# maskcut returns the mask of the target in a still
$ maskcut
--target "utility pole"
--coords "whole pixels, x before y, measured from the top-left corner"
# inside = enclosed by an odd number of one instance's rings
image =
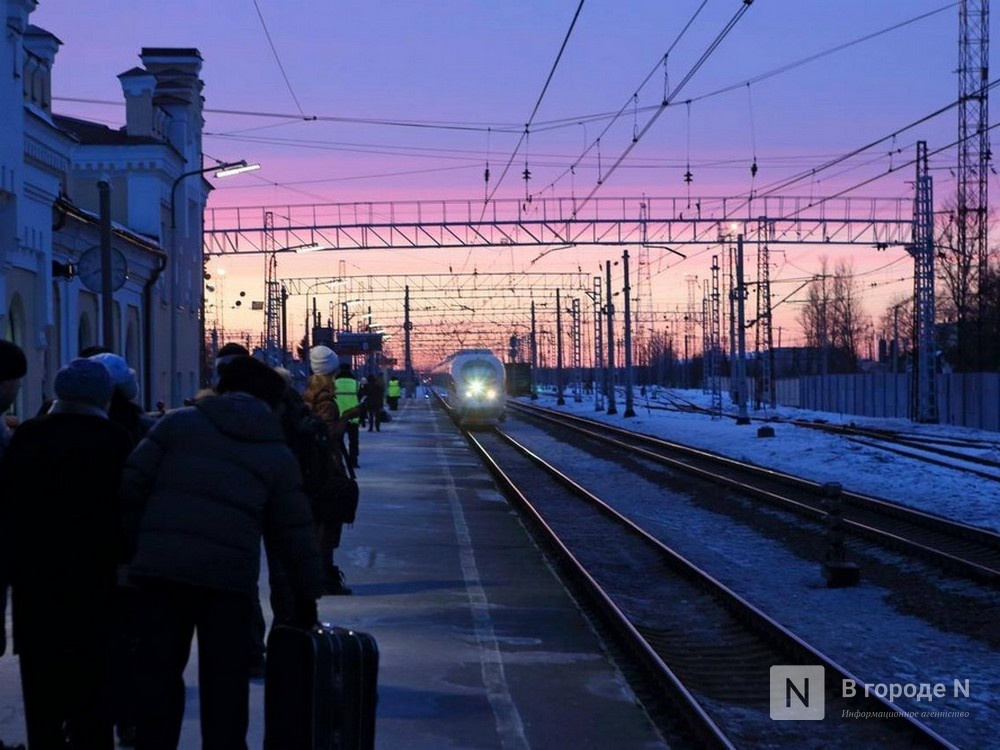
[[[113,307],[112,252],[111,188],[108,177],[104,176],[98,182],[99,195],[100,247],[101,269],[101,294],[102,338],[104,347],[113,351],[115,347]]]
[[[608,403],[607,414],[612,415],[617,414],[614,379],[614,338],[613,321],[614,313],[613,296],[611,282],[611,262],[606,260],[606,281],[607,303],[606,310],[608,339],[607,344],[607,389]]]
[[[571,304],[571,330],[572,352],[574,375],[573,393],[575,402],[582,402],[582,360],[581,307],[579,298],[573,297]]]
[[[735,290],[737,309],[737,342],[738,348],[735,371],[738,414],[736,424],[741,425],[749,424],[750,420],[747,411],[746,345],[745,304],[746,292],[744,282],[744,256],[743,235],[738,233],[737,238],[736,273],[736,286]]]
[[[410,317],[410,289],[408,284],[404,288],[404,368],[406,380],[407,398],[413,398],[416,393],[416,384],[412,364],[411,339],[411,333],[413,326]]]
[[[595,398],[595,411],[600,411],[604,409],[603,398],[603,362],[603,344],[602,311],[603,307],[602,300],[602,282],[600,276],[593,276],[594,335],[594,347],[593,380],[592,384]]]
[[[708,370],[711,396],[711,411],[714,417],[721,418],[722,414],[721,373],[721,323],[720,318],[721,304],[719,256],[715,255],[712,257],[711,276],[711,288],[708,298],[708,321],[707,325],[709,349],[706,355],[710,360]]]
[[[557,287],[556,292],[556,338],[557,360],[556,375],[557,397],[557,405],[564,405],[565,401],[563,393],[564,388],[563,377],[563,342],[561,316],[561,302],[560,291]]]
[[[532,298],[530,307],[531,327],[530,340],[532,379],[532,389],[531,400],[537,399],[537,394],[536,390],[538,361],[537,336],[535,302]]]
[[[632,344],[632,329],[630,299],[631,290],[629,268],[629,256],[627,248],[623,253],[624,297],[624,318],[625,322],[624,329],[625,403],[625,409],[622,415],[627,418],[635,416],[633,397]]]

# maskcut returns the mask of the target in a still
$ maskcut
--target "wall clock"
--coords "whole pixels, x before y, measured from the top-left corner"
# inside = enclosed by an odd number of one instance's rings
[[[87,288],[96,293],[102,293],[102,276],[101,249],[98,245],[86,250],[80,257],[77,263],[77,274]],[[124,256],[119,250],[112,248],[111,253],[111,286],[113,291],[120,289],[124,284],[127,278],[127,262]]]

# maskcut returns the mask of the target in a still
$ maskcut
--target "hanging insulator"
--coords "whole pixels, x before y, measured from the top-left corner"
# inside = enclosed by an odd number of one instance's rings
[[[688,184],[690,184],[693,180],[693,175],[689,169],[684,175],[684,182]]]
[[[750,168],[752,178],[755,177],[758,171],[758,166],[756,161],[755,159]]]
[[[486,167],[484,171],[484,181],[488,183],[490,179],[490,171],[489,167]]]
[[[523,179],[527,182],[531,177],[531,173],[529,169],[525,168],[523,171],[522,175]]]

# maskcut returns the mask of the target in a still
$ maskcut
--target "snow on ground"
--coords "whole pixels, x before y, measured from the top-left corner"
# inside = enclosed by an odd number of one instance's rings
[[[638,477],[625,480],[612,464],[552,442],[545,433],[518,420],[508,420],[503,428],[575,477],[594,493],[613,502],[616,508],[637,520],[659,538],[789,628],[865,682],[884,684],[946,684],[948,695],[932,702],[898,699],[896,703],[961,748],[993,747],[1000,719],[1000,654],[984,641],[940,629],[920,616],[920,604],[901,605],[899,593],[867,580],[864,567],[859,587],[827,589],[817,560],[795,553],[783,541],[765,537],[739,522]],[[636,396],[635,417],[624,419],[621,399],[615,416],[596,410],[593,394],[579,403],[566,394],[564,406],[556,406],[555,393],[542,393],[536,403],[692,445],[821,482],[836,481],[848,489],[882,497],[987,528],[999,530],[1000,484],[985,479],[970,478],[953,469],[925,465],[899,455],[857,445],[837,436],[787,424],[774,424],[775,438],[757,438],[758,421],[748,426],[699,414],[648,410]],[[996,608],[998,593],[941,575],[934,569],[868,546],[864,554],[928,580],[930,587]],[[926,434],[973,437],[1000,442],[1000,435],[939,426],[915,425],[904,420],[865,420],[863,424]],[[766,416],[849,422],[852,418],[780,408]],[[954,680],[969,680],[971,696],[953,695]],[[708,397],[698,391],[681,391],[674,394],[707,405]],[[919,716],[919,712],[954,711],[957,715]]]
[[[707,415],[651,409],[656,397],[652,393],[648,402],[637,393],[634,402],[635,417],[624,419],[624,396],[618,395],[616,416],[595,409],[595,396],[586,394],[579,403],[569,394],[564,395],[565,405],[557,407],[555,392],[541,392],[536,403],[690,445],[819,482],[839,482],[847,490],[873,495],[970,524],[1000,532],[1000,484],[944,467],[931,465],[880,449],[865,446],[816,430],[783,423],[774,423],[774,438],[758,438],[759,420],[772,418],[812,420],[904,431],[924,436],[974,438],[993,443],[979,455],[1000,461],[1000,433],[937,425],[918,425],[907,420],[864,418],[781,407],[765,412],[750,411],[751,425],[738,425],[730,418],[713,419]],[[708,408],[711,397],[699,390],[670,390],[670,394]],[[736,411],[724,398],[724,409],[728,414]]]

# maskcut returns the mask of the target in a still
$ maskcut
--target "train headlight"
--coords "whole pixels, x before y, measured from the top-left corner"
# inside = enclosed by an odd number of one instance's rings
[[[497,398],[497,392],[495,388],[487,388],[485,392],[485,397],[489,400],[493,400]]]
[[[475,398],[482,397],[486,392],[486,384],[479,380],[471,380],[467,382],[466,393],[466,398]]]

